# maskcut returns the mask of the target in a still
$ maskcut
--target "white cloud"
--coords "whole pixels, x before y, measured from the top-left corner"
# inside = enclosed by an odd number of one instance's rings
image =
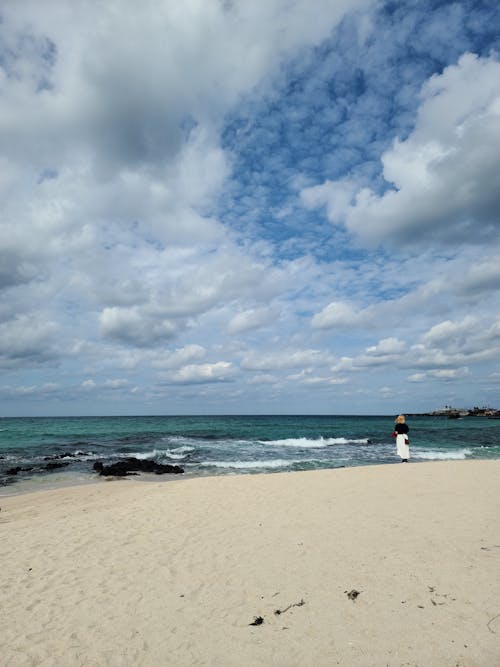
[[[233,317],[229,323],[228,328],[229,333],[233,334],[237,334],[260,328],[275,321],[278,316],[278,313],[276,309],[263,307],[265,308],[261,308],[249,309],[239,313]]]
[[[375,345],[367,347],[365,352],[354,357],[343,357],[332,366],[333,372],[354,372],[363,370],[374,369],[391,365],[392,367],[403,366],[408,363],[407,343],[396,338],[388,338],[380,341]]]
[[[463,346],[466,342],[469,336],[476,331],[478,327],[478,323],[476,317],[468,316],[461,321],[457,322],[448,320],[435,325],[423,335],[422,339],[425,344],[436,345],[446,345],[449,349],[450,345],[457,346]]]
[[[457,282],[456,289],[459,294],[470,295],[474,296],[500,290],[500,264],[496,251],[495,256],[475,263],[469,267],[467,273],[459,277]]]
[[[179,323],[169,320],[163,316],[161,312],[151,312],[146,309],[113,307],[104,309],[100,317],[102,334],[107,338],[125,343],[139,345],[163,344],[175,336],[179,328]]]
[[[42,385],[33,385],[27,386],[23,385],[14,387],[10,386],[6,386],[0,387],[0,393],[4,398],[21,397],[31,398],[43,400],[51,397],[51,395],[55,395],[59,392],[60,388],[59,384],[55,383],[45,383]]]
[[[400,396],[409,373],[421,375],[421,402],[435,380],[447,378],[474,392],[500,355],[498,242],[492,232],[499,219],[498,181],[499,57],[455,56],[473,44],[463,36],[482,11],[447,8],[447,18],[462,15],[452,35],[437,41],[446,19],[439,10],[411,9],[397,28],[376,3],[362,0],[258,0],[249,3],[152,0],[147,7],[110,0],[99,7],[84,1],[42,3],[28,0],[3,5],[0,29],[0,197],[0,362],[6,395],[18,397],[19,412],[29,409],[29,396],[55,411],[85,404],[84,410],[139,406],[146,411],[164,409],[166,394],[172,410],[217,409],[226,400],[243,410],[258,409],[331,409],[317,400],[349,381],[349,396],[375,402],[388,370],[395,375],[393,396]],[[451,65],[429,79],[438,62]],[[337,409],[364,409],[349,403],[336,403]],[[492,42],[483,28],[484,54]],[[420,99],[415,94],[427,76]]]
[[[500,171],[500,154],[496,148],[500,142],[500,64],[494,55],[485,59],[466,52],[459,60],[457,65],[449,65],[441,74],[432,76],[422,89],[420,106],[415,127],[407,140],[397,140],[382,156],[383,176],[392,187],[381,196],[369,188],[360,189],[351,204],[351,181],[330,182],[303,191],[302,198],[305,204],[327,205],[327,212],[333,222],[344,221],[348,229],[370,244],[385,241],[411,241],[415,242],[444,241],[451,243],[466,241],[472,243],[495,238],[500,214],[500,199],[497,175]]]
[[[266,89],[288,55],[327,36],[346,11],[369,4],[364,0],[335,3],[319,0],[315,13],[305,1],[275,1],[243,4],[154,2],[146,13],[142,7],[109,2],[99,9],[99,27],[96,31],[95,7],[79,0],[70,6],[51,4],[50,11],[33,2],[3,9],[1,30],[8,47],[4,64],[9,75],[1,79],[0,137],[2,144],[0,191],[4,204],[0,243],[0,287],[24,286],[36,280],[44,286],[46,299],[63,292],[65,299],[102,308],[99,320],[103,337],[117,343],[144,346],[161,344],[181,331],[187,323],[174,318],[194,317],[233,299],[242,299],[238,307],[249,310],[245,301],[269,300],[285,287],[280,272],[238,246],[211,211],[230,171],[231,158],[220,145],[220,126],[226,112],[259,84]],[[236,320],[231,325],[236,332],[255,325],[248,321]],[[192,249],[187,263],[179,264],[186,248]],[[13,300],[19,313],[25,313],[22,300]],[[89,334],[93,317],[85,319]]]
[[[152,365],[153,367],[161,369],[174,369],[188,364],[189,362],[203,358],[206,354],[206,349],[202,346],[195,344],[191,344],[180,348],[178,348],[172,352],[165,352],[161,353],[153,360]]]
[[[421,336],[420,341],[411,347],[407,361],[407,366],[426,369],[433,372],[448,369],[460,368],[467,364],[497,359],[500,353],[500,326],[498,321],[490,318],[485,318],[480,321],[471,316],[459,321],[446,321],[435,325]]]
[[[305,385],[320,386],[329,386],[342,385],[348,382],[348,378],[335,375],[336,376],[329,376],[315,375],[312,368],[307,368],[295,374],[288,375],[285,380]]]
[[[261,0],[250,3],[201,2],[188,0],[180,4],[172,0],[151,2],[147,11],[140,5],[129,3],[125,12],[121,2],[110,1],[99,8],[99,27],[96,31],[96,8],[92,5],[78,0],[68,5],[54,2],[49,10],[34,2],[3,8],[4,31],[11,39],[13,81],[4,83],[3,125],[9,137],[6,148],[18,155],[20,147],[44,167],[43,158],[56,148],[60,154],[68,151],[67,137],[77,136],[80,155],[91,149],[99,153],[99,168],[108,170],[118,162],[133,162],[139,166],[161,160],[179,151],[188,121],[213,123],[245,93],[269,77],[271,63],[275,73],[289,53],[327,37],[346,11],[369,5],[366,0],[348,0],[332,3],[327,0],[317,0],[313,11],[306,0]],[[22,50],[14,36],[17,31],[26,33],[29,27],[34,33],[32,40],[25,40]],[[39,99],[36,109],[28,104],[38,90]]]
[[[334,301],[325,306],[321,312],[316,314],[312,319],[312,327],[318,329],[343,328],[347,328],[356,327],[362,325],[365,320],[365,314],[356,310],[349,303],[341,301]]]
[[[241,368],[245,370],[270,371],[284,369],[322,365],[330,362],[334,359],[331,354],[318,350],[311,349],[301,350],[291,348],[279,351],[264,353],[252,352],[244,356],[241,362]]]
[[[405,351],[406,346],[405,342],[392,337],[381,340],[376,346],[371,346],[366,349],[367,354],[378,356],[382,356],[397,355]]]
[[[224,382],[230,380],[235,370],[231,362],[219,361],[219,362],[203,364],[189,364],[178,370],[161,376],[168,382],[175,384],[201,384],[217,382]]]
[[[465,377],[469,374],[469,370],[466,366],[462,368],[448,369],[439,369],[416,373],[409,376],[408,379],[411,382],[422,382],[431,379],[435,379],[443,381],[449,381]]]
[[[58,359],[63,351],[57,344],[57,338],[59,331],[57,324],[52,321],[31,315],[20,315],[9,321],[0,323],[0,366],[7,366],[26,365],[30,366]]]
[[[328,180],[323,184],[304,188],[300,193],[300,198],[304,206],[311,209],[325,206],[328,218],[333,222],[341,222],[343,219],[347,210],[353,203],[354,197],[358,189],[357,184],[351,180],[345,180],[334,182]]]

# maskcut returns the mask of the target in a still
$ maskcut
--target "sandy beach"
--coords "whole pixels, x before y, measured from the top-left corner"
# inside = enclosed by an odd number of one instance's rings
[[[2,665],[155,667],[199,665],[356,666],[397,665],[491,667],[500,664],[500,461],[453,461],[280,474],[203,478],[154,483],[128,479],[2,498],[0,516],[2,601],[0,615]],[[249,625],[260,616],[262,624]]]

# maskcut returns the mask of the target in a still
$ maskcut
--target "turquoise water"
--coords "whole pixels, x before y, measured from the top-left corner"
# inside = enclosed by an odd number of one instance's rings
[[[189,476],[304,470],[399,462],[391,435],[395,417],[311,416],[214,416],[172,417],[149,417],[4,418],[0,420],[0,485],[8,486],[28,480],[67,479],[72,475],[82,479],[95,479],[92,464],[97,460],[112,461],[131,456],[181,465]],[[500,421],[477,417],[454,420],[441,417],[409,417],[412,463],[426,460],[500,458]],[[64,467],[46,470],[47,463],[63,463]],[[12,468],[31,468],[12,475]]]

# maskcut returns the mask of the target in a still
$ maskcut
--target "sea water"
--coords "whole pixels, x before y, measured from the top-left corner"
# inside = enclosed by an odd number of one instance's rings
[[[0,418],[0,484],[2,495],[22,490],[93,481],[97,478],[92,468],[94,461],[114,462],[127,457],[134,457],[181,465],[188,476],[296,471],[378,464],[399,463],[392,436],[394,416],[126,416],[120,417],[26,418]],[[453,459],[500,459],[500,421],[481,417],[448,418],[418,416],[409,418],[411,462]],[[46,465],[51,462],[63,463],[64,467],[47,470]],[[12,474],[16,467],[32,469]]]

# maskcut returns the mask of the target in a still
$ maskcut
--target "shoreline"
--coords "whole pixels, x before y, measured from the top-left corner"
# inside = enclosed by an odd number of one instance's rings
[[[419,465],[378,465],[289,473],[209,476],[175,480],[184,483],[100,483],[35,492],[2,498],[0,513],[3,605],[0,614],[6,665],[97,665],[150,667],[158,664],[194,665],[305,665],[311,667],[389,665],[488,667],[500,660],[500,540],[497,527],[500,513],[500,460],[432,461]],[[264,620],[260,626],[250,625],[258,616]]]
[[[91,420],[35,420],[24,426],[18,421],[0,434],[0,496],[14,495],[34,489],[88,483],[87,475],[93,477],[93,465],[100,460],[104,466],[124,463],[127,458],[135,458],[160,465],[179,465],[185,469],[184,477],[229,474],[253,474],[336,468],[342,465],[353,466],[399,463],[391,434],[394,420],[378,417],[355,418],[294,418],[253,418],[215,419],[193,418],[187,419],[153,418],[146,420],[138,418]],[[411,447],[411,463],[428,460],[500,458],[500,423],[480,418],[474,422],[421,418],[414,423],[415,437]]]
[[[146,484],[159,483],[180,482],[197,479],[228,477],[247,477],[277,475],[292,475],[304,473],[325,472],[347,469],[400,466],[402,462],[398,459],[391,463],[374,463],[351,465],[341,465],[329,468],[319,468],[311,470],[291,470],[259,472],[246,472],[216,473],[208,472],[204,474],[186,471],[181,475],[166,474],[162,475],[156,475],[152,473],[141,473],[137,475],[128,475],[121,477],[102,477],[95,473],[90,471],[86,473],[70,471],[53,473],[49,475],[39,474],[29,479],[21,478],[12,483],[0,487],[0,499],[14,497],[51,490],[61,490],[84,486],[99,485],[104,482],[122,481],[127,480],[141,482]],[[457,459],[438,459],[428,460],[416,458],[410,459],[409,465],[433,464],[455,462]],[[487,461],[500,461],[500,459],[458,459],[460,462]],[[17,491],[10,492],[11,488]]]

